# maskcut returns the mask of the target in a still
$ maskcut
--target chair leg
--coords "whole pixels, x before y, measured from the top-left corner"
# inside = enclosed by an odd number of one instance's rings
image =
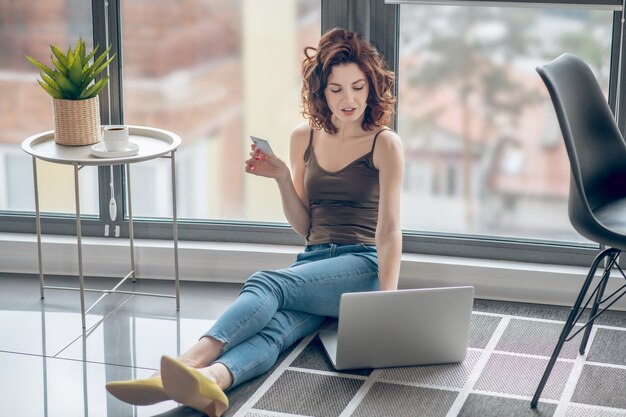
[[[531,401],[531,408],[536,408],[541,394],[546,384],[552,370],[555,364],[559,354],[575,323],[579,311],[591,284],[600,261],[616,250],[609,248],[597,255],[593,262],[570,313],[561,333],[557,343],[539,384]]]
[[[597,312],[603,296],[610,274],[612,268],[622,250],[614,249],[613,253],[607,255],[609,258],[603,274],[601,280],[598,285],[598,291],[596,294],[595,300],[589,315],[590,319],[584,333],[579,349],[579,353],[584,356],[587,344],[595,319],[594,318]]]

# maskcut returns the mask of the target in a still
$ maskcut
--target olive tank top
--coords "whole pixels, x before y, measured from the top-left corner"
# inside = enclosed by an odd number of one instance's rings
[[[310,229],[306,237],[307,245],[326,243],[344,243],[352,244],[361,243],[369,245],[375,245],[375,233],[378,217],[379,187],[379,173],[373,162],[373,155],[377,137],[385,128],[376,133],[370,151],[339,170],[334,172],[327,171],[320,166],[316,158],[313,146],[313,130],[311,129],[309,143],[304,155],[305,164],[304,187],[309,199]]]

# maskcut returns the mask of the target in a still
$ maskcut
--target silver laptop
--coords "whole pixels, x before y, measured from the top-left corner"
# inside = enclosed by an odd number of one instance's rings
[[[475,288],[469,286],[457,287],[431,288],[349,293],[343,294],[340,301],[338,332],[319,332],[320,339],[333,365],[337,370],[421,365],[460,362],[465,359],[468,343],[469,328]]]

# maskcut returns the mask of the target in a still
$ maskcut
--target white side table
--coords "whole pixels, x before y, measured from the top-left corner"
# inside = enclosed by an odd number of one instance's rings
[[[132,156],[109,158],[94,157],[91,153],[91,145],[81,146],[71,146],[57,145],[54,141],[54,131],[47,131],[27,138],[22,144],[22,149],[32,156],[36,215],[36,226],[41,299],[44,299],[44,289],[69,290],[78,290],[80,295],[82,326],[86,330],[86,314],[108,294],[117,293],[175,298],[177,311],[180,307],[180,300],[176,190],[175,153],[181,142],[180,136],[166,130],[137,126],[129,126],[130,140],[138,145],[138,153]],[[79,170],[85,166],[113,166],[125,164],[127,185],[131,270],[114,288],[107,290],[85,288],[83,270],[79,188]],[[129,278],[136,279],[136,272],[131,195],[131,186],[130,165],[136,163],[163,157],[171,159],[171,169],[173,213],[172,212],[173,228],[175,283],[175,295],[160,294],[117,290]],[[79,283],[79,288],[67,287],[45,286],[42,259],[41,226],[36,162],[37,159],[60,164],[72,165],[74,169],[74,185],[76,208],[76,225]],[[99,292],[103,295],[86,310],[84,296],[85,291]]]

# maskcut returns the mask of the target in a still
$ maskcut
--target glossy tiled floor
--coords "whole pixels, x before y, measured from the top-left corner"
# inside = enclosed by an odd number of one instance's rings
[[[269,372],[228,392],[231,406],[224,417],[292,416],[296,415],[325,416],[413,416],[419,404],[421,416],[506,417],[626,417],[626,313],[611,311],[599,318],[591,334],[587,356],[577,355],[577,339],[565,345],[536,411],[529,409],[529,402],[570,308],[480,300],[475,300],[467,360],[460,364],[378,370],[352,374],[335,372],[313,335],[286,351]],[[232,302],[239,292],[240,285],[188,282],[181,283],[181,310],[176,312],[174,299],[125,295],[109,295],[87,317],[88,331],[82,332],[78,291],[47,290],[45,300],[39,299],[39,278],[32,276],[15,276],[0,273],[0,416],[51,417],[158,417],[200,417],[201,413],[170,401],[146,407],[133,407],[110,396],[104,388],[106,381],[149,377],[157,367],[163,354],[175,356],[193,344]],[[122,288],[154,293],[173,293],[173,282],[142,280]],[[90,288],[111,288],[117,280],[97,278],[86,281]],[[76,278],[47,278],[46,285],[76,285]],[[88,293],[87,306],[99,297],[99,293]],[[325,400],[319,402],[321,391]]]
[[[174,299],[116,294],[105,297],[87,316],[88,332],[82,333],[78,291],[46,290],[46,299],[40,300],[38,277],[30,276],[0,274],[0,416],[50,417],[99,416],[113,417],[140,416],[194,416],[192,409],[180,407],[172,401],[146,407],[134,407],[124,403],[107,394],[104,388],[106,381],[150,376],[158,366],[162,354],[175,356],[193,344],[200,336],[237,296],[240,285],[185,282],[181,284],[181,309],[177,313]],[[173,294],[173,282],[141,280],[124,288],[140,291]],[[111,288],[117,281],[101,278],[86,280],[89,288]],[[46,285],[77,285],[76,279],[46,278]],[[91,305],[101,294],[87,292],[86,305]]]

